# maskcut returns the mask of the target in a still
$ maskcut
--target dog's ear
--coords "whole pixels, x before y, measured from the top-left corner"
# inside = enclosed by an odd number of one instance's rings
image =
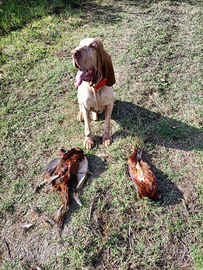
[[[104,74],[105,74],[104,76],[107,80],[106,85],[108,86],[112,86],[116,82],[115,78],[114,71],[110,55],[106,52],[104,50],[104,64],[105,70]]]
[[[96,48],[98,53],[97,56],[97,67],[98,79],[100,79],[100,81],[103,76],[107,79],[106,85],[108,86],[111,86],[116,82],[115,79],[114,71],[110,55],[105,51],[104,50],[102,42],[100,40],[96,40]]]

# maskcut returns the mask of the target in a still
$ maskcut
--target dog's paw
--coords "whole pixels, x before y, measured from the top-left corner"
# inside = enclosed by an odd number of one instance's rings
[[[90,150],[94,145],[93,139],[89,137],[86,137],[84,143],[84,148],[88,150]]]
[[[84,120],[83,113],[81,112],[79,112],[77,116],[77,120],[81,122],[85,121]]]
[[[103,137],[103,144],[106,146],[108,146],[112,143],[112,139],[110,135],[108,134],[104,134]]]

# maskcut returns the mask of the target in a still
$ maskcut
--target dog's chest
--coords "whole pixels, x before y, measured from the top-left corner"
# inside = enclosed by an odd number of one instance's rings
[[[86,109],[96,112],[101,113],[106,107],[108,105],[112,102],[114,102],[114,98],[113,89],[112,87],[104,86],[101,88],[97,90],[96,90],[88,85],[88,87],[84,88],[84,86],[78,88],[78,100],[79,104],[84,105]]]

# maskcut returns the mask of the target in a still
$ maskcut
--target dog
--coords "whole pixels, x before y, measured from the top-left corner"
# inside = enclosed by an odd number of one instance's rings
[[[84,121],[85,125],[85,132],[84,149],[90,150],[94,145],[93,137],[90,126],[90,111],[92,111],[92,117],[94,121],[98,119],[97,113],[102,113],[105,109],[105,121],[103,137],[103,144],[108,147],[112,141],[110,134],[110,123],[112,111],[114,103],[114,99],[113,84],[115,84],[115,78],[114,71],[110,55],[105,51],[102,43],[100,40],[93,38],[84,38],[80,43],[78,47],[71,51],[74,66],[78,71],[76,78],[75,86],[78,87],[78,101],[80,110],[77,119],[80,121]]]

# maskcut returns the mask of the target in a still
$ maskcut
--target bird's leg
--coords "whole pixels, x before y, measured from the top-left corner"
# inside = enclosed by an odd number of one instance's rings
[[[47,214],[43,213],[41,213],[37,207],[33,205],[30,205],[32,213],[32,220],[34,221],[39,218],[40,219],[52,225],[53,226],[55,225],[55,221],[50,218]]]
[[[45,179],[45,180],[41,182],[41,183],[36,185],[34,188],[34,192],[35,192],[43,186],[47,181],[47,179]]]
[[[74,192],[73,194],[73,198],[76,204],[77,203],[81,208],[82,204],[79,198],[79,192]],[[79,191],[80,191],[80,190],[79,189]]]

